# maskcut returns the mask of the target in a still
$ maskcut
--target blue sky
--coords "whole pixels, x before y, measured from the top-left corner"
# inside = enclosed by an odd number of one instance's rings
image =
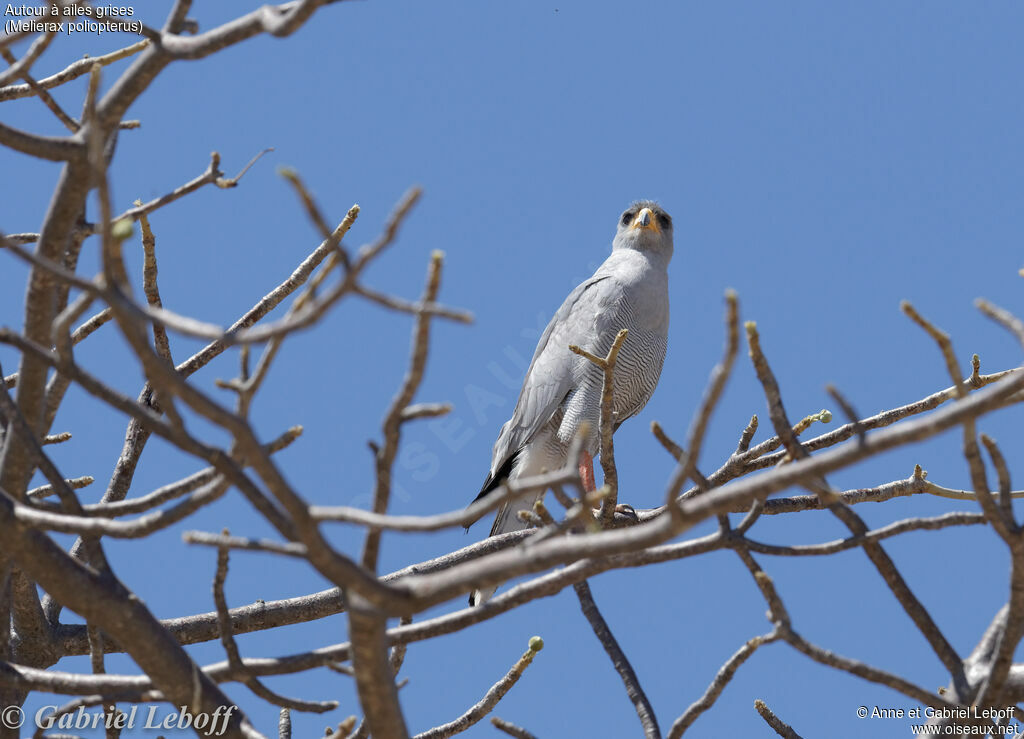
[[[143,127],[122,134],[111,178],[117,210],[161,194],[201,173],[214,149],[231,175],[264,147],[275,147],[233,191],[207,189],[154,214],[163,300],[172,309],[226,325],[286,276],[320,240],[276,166],[295,166],[334,222],[356,201],[364,210],[347,243],[371,241],[393,203],[415,182],[426,191],[395,244],[367,274],[372,287],[411,297],[419,294],[431,250],[447,253],[441,299],[476,313],[472,327],[437,323],[421,400],[454,402],[450,418],[409,427],[397,468],[393,512],[426,514],[458,508],[475,496],[540,330],[568,291],[605,259],[621,208],[635,198],[657,198],[676,220],[669,350],[660,386],[647,408],[615,437],[623,499],[641,508],[658,505],[673,464],[647,430],[656,419],[680,442],[722,345],[722,294],[737,289],[743,318],[756,320],[793,420],[832,404],[822,388],[831,381],[863,415],[918,399],[950,383],[932,342],[897,310],[903,298],[952,334],[963,367],[977,351],[987,372],[1019,364],[1019,346],[971,306],[980,295],[1023,315],[1021,265],[1024,99],[1019,78],[1023,8],[1017,3],[623,3],[559,0],[500,4],[371,0],[331,6],[289,40],[259,38],[199,63],[181,62],[166,70],[129,112]],[[636,736],[639,723],[606,656],[567,591],[458,634],[409,648],[402,696],[410,730],[419,731],[459,715],[505,672],[538,633],[547,646],[494,713],[543,736]],[[410,318],[349,300],[313,330],[288,340],[252,412],[264,439],[300,422],[306,434],[278,458],[289,479],[311,503],[367,504],[372,472],[367,447],[406,368]],[[737,557],[721,553],[644,570],[609,573],[592,581],[595,597],[637,671],[664,728],[702,693],[718,668],[747,638],[768,631],[764,603]],[[948,682],[939,663],[860,551],[825,559],[763,560],[805,637],[931,688]],[[690,736],[768,735],[752,704],[759,697],[807,736],[905,736],[910,721],[858,720],[857,706],[914,707],[911,700],[812,663],[783,645],[771,645],[748,662]],[[910,534],[885,546],[957,650],[967,655],[1007,595],[1008,558],[993,533],[979,529]],[[116,571],[162,618],[210,610],[214,553],[181,544],[185,528],[271,534],[235,492],[151,542],[109,544]],[[54,428],[76,436],[53,453],[66,475],[96,475],[83,500],[98,499],[117,457],[126,421],[73,391]],[[895,451],[829,478],[838,488],[867,487],[908,476],[918,462],[943,486],[969,485],[955,432],[923,446]],[[253,553],[233,556],[227,596],[232,605],[299,595],[328,586],[312,569]],[[59,169],[1,150],[0,229],[36,231]],[[727,458],[751,412],[768,421],[760,386],[742,356],[706,439],[701,466],[708,473]],[[299,737],[358,711],[349,679],[325,671],[270,681],[281,692],[342,702],[329,717],[294,716]],[[321,623],[239,638],[245,656],[275,656],[346,640],[344,619],[336,616]],[[142,383],[139,369],[110,325],[78,348],[79,359],[133,396]],[[383,539],[382,569],[389,571],[470,543],[488,532],[487,522],[463,533]],[[843,534],[827,513],[764,519],[752,532],[761,541],[810,544]],[[192,473],[196,465],[152,440],[133,495]],[[909,516],[972,509],[970,504],[919,497],[856,509],[874,527]],[[87,51],[95,55],[133,40],[112,35],[61,38],[34,68],[40,77]],[[0,252],[0,323],[20,327],[26,270]],[[56,136],[62,129],[37,100],[0,107],[3,122]],[[983,421],[1013,464],[1022,452],[1012,410]],[[192,10],[204,29],[247,11],[250,5],[197,3]],[[268,732],[277,713],[238,686],[228,690]],[[194,377],[205,388],[237,371],[232,354]],[[77,114],[84,87],[68,84],[56,97]],[[362,539],[340,526],[333,539],[346,551],[357,551]],[[223,659],[219,643],[191,649],[201,664]],[[136,13],[153,26],[167,9],[146,3]],[[198,343],[172,336],[174,357],[185,358]],[[99,265],[94,243],[81,258],[87,274]],[[109,670],[137,671],[126,658],[114,658]],[[87,670],[86,660],[67,660],[61,668]],[[497,736],[482,723],[467,736]],[[7,373],[16,361],[5,349],[0,356]],[[222,437],[195,421],[204,439]],[[34,695],[27,708],[57,701]]]

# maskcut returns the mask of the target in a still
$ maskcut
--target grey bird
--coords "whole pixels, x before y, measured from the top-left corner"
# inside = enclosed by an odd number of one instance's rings
[[[584,421],[588,424],[581,455],[580,473],[588,490],[593,488],[593,457],[600,452],[600,406],[604,374],[593,363],[569,350],[572,343],[598,356],[605,356],[621,328],[629,331],[616,362],[613,406],[614,428],[641,410],[651,398],[660,376],[666,352],[669,318],[668,267],[673,251],[673,220],[656,202],[644,200],[632,203],[620,216],[610,255],[591,277],[572,291],[546,327],[538,343],[511,418],[503,426],[493,449],[490,471],[477,498],[481,498],[505,482],[563,468],[567,464],[570,445]],[[530,526],[518,517],[519,511],[532,510],[534,502],[544,494],[542,490],[534,499],[529,496],[505,504],[499,509],[490,536]],[[470,597],[471,606],[489,598],[496,588],[475,591]]]

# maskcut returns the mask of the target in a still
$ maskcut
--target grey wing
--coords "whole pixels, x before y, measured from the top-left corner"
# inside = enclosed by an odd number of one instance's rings
[[[494,447],[492,462],[492,473],[500,468],[513,454],[527,443],[557,411],[567,394],[572,391],[574,382],[573,367],[577,357],[568,350],[568,343],[583,343],[585,338],[581,333],[594,320],[593,303],[600,302],[592,286],[610,278],[610,274],[592,277],[573,290],[548,324],[540,339],[526,376],[512,418],[503,426]]]

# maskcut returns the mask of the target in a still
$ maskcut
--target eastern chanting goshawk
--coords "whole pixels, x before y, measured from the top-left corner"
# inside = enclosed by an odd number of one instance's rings
[[[600,407],[603,383],[603,371],[585,358],[569,351],[572,343],[598,356],[606,355],[620,329],[629,329],[616,361],[613,406],[615,428],[642,409],[653,394],[661,372],[666,351],[669,319],[668,267],[673,251],[672,219],[656,202],[643,200],[631,204],[620,216],[610,255],[591,277],[572,291],[546,327],[538,343],[511,418],[503,426],[493,449],[491,467],[477,499],[506,481],[563,468],[567,464],[570,445],[583,421],[588,423],[580,460],[580,474],[587,489],[594,489],[593,457],[600,453]],[[505,503],[498,511],[490,536],[530,526],[517,513],[531,509],[543,493]],[[496,588],[475,591],[469,598],[472,606],[490,597]]]

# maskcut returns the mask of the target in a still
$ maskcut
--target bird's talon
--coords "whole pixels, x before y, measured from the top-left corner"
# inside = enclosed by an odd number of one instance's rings
[[[633,521],[638,521],[638,516],[634,508],[628,504],[621,503],[616,505],[615,510],[615,514],[624,516]]]

